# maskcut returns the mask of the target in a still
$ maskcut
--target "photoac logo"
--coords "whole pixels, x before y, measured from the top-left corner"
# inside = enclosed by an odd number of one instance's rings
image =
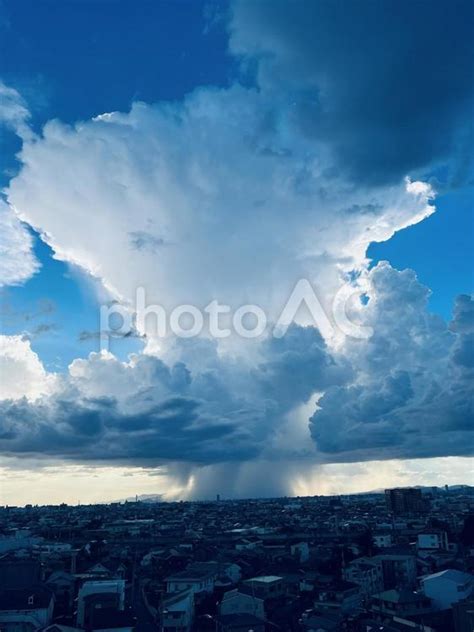
[[[137,287],[134,307],[115,302],[100,307],[100,337],[102,350],[108,350],[110,339],[128,337],[134,334],[148,336],[152,330],[151,337],[165,338],[171,335],[182,338],[196,338],[204,332],[211,337],[217,339],[229,338],[232,334],[242,338],[251,339],[270,334],[277,338],[283,337],[301,309],[306,309],[313,324],[326,339],[338,334],[358,339],[366,339],[372,336],[373,328],[353,321],[350,316],[348,307],[351,301],[360,299],[369,292],[368,282],[359,281],[357,286],[350,284],[343,285],[336,294],[332,302],[332,308],[328,315],[309,280],[301,278],[294,287],[275,322],[270,323],[264,309],[256,304],[244,304],[233,311],[229,305],[223,304],[214,299],[203,310],[191,304],[178,305],[168,312],[161,304],[147,304],[145,288]]]

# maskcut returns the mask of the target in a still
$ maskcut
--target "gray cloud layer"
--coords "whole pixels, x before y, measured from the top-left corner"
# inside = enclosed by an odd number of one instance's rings
[[[464,295],[457,298],[453,320],[449,328],[441,319],[427,312],[428,290],[418,283],[412,271],[399,272],[382,263],[372,272],[372,281],[378,293],[373,305],[368,305],[368,321],[375,324],[373,337],[363,345],[354,344],[347,350],[358,370],[355,382],[329,388],[319,403],[322,409],[311,418],[311,432],[320,450],[337,460],[366,460],[372,458],[418,457],[446,455],[465,455],[473,453],[472,432],[474,428],[473,390],[474,366],[474,304],[471,297]]]
[[[315,139],[332,146],[336,168],[343,168],[358,181],[391,181],[458,152],[455,169],[465,169],[464,161],[470,156],[469,125],[473,104],[473,65],[474,61],[473,4],[468,0],[425,2],[399,2],[388,0],[383,2],[303,1],[276,0],[272,2],[237,0],[233,5],[231,49],[248,61],[257,59],[258,82],[266,90],[273,91],[277,100],[290,92],[296,123]]]
[[[312,459],[329,462],[471,454],[472,450],[473,410],[472,404],[474,311],[472,298],[462,295],[457,301],[451,326],[427,311],[428,290],[419,283],[412,271],[397,272],[384,262],[371,271],[372,297],[365,309],[364,320],[374,326],[374,336],[367,341],[347,341],[342,351],[330,351],[315,328],[293,325],[283,339],[268,338],[258,346],[260,361],[255,364],[218,356],[216,344],[205,340],[177,342],[176,361],[170,365],[155,356],[139,354],[126,365],[112,356],[93,355],[87,360],[75,360],[67,377],[60,380],[52,392],[33,402],[24,399],[1,402],[0,448],[3,453],[41,453],[82,460],[108,460],[142,462],[185,461],[202,464],[230,461],[244,461],[257,457],[295,457],[294,446],[273,443],[293,412],[317,393],[325,392],[309,422],[316,449],[307,453]],[[188,357],[188,365],[179,359]]]
[[[293,407],[307,400],[313,392],[325,389],[347,379],[348,370],[344,362],[338,363],[331,357],[322,338],[315,329],[293,326],[285,338],[280,340],[268,339],[261,354],[265,359],[256,366],[233,365],[219,358],[214,344],[202,340],[197,342],[201,368],[193,373],[180,360],[170,367],[157,357],[139,354],[128,366],[113,358],[94,355],[88,360],[78,360],[72,365],[69,376],[61,382],[53,393],[33,402],[24,399],[1,401],[0,448],[3,453],[42,453],[77,459],[151,461],[180,460],[202,463],[231,460],[246,460],[262,452],[272,434]]]

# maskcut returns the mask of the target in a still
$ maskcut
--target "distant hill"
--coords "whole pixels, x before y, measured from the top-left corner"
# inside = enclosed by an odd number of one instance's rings
[[[115,501],[116,502],[132,502],[139,501],[145,503],[153,503],[168,502],[162,494],[139,494],[139,495]],[[466,485],[450,485],[448,488],[448,492],[463,492],[469,494],[474,494],[474,486]],[[345,496],[355,496],[383,494],[386,488],[380,488],[363,492],[359,492],[351,494],[344,494],[334,495],[334,497]],[[399,486],[408,488],[411,487],[421,489],[422,493],[431,493],[435,487],[440,493],[445,493],[445,489],[444,486],[427,486],[414,485],[410,486]]]

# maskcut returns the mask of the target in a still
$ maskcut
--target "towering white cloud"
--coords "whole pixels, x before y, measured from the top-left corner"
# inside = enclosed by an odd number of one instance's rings
[[[39,268],[39,264],[33,252],[33,242],[32,237],[28,230],[20,221],[9,206],[0,199],[0,287],[8,285],[14,285],[21,284],[28,280]]]
[[[9,206],[0,197],[0,286],[21,284],[30,278],[39,269],[39,264],[34,256],[32,238],[26,227],[22,224]],[[30,115],[27,105],[19,93],[14,89],[6,85],[0,79],[0,127],[4,126],[18,135],[22,139],[31,139],[33,136],[28,123]]]
[[[0,400],[16,400],[25,398],[31,402],[37,400],[40,396],[53,392],[55,376],[46,371],[36,353],[31,349],[30,342],[20,336],[2,336],[0,338]]]
[[[313,281],[327,305],[349,271],[363,267],[368,243],[388,239],[398,230],[421,220],[435,210],[431,204],[432,190],[426,185],[404,182],[386,187],[358,188],[328,172],[323,149],[307,139],[292,125],[290,115],[257,91],[236,86],[228,90],[198,90],[181,104],[133,105],[130,113],[113,113],[69,127],[56,121],[46,124],[42,137],[24,143],[20,158],[24,166],[9,186],[8,197],[20,217],[43,233],[58,257],[79,265],[100,278],[119,297],[133,303],[137,287],[145,287],[148,302],[163,304],[169,311],[178,304],[191,304],[204,308],[213,298],[234,308],[253,302],[264,308],[270,320],[275,319],[300,277]]]

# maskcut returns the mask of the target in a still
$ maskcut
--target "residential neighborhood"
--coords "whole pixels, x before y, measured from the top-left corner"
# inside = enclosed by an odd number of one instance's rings
[[[4,632],[83,632],[268,632],[272,631],[319,632],[342,631],[353,632],[473,632],[474,621],[474,487],[460,486],[449,488],[409,488],[357,495],[266,499],[164,502],[148,499],[96,505],[0,507],[0,630]]]

